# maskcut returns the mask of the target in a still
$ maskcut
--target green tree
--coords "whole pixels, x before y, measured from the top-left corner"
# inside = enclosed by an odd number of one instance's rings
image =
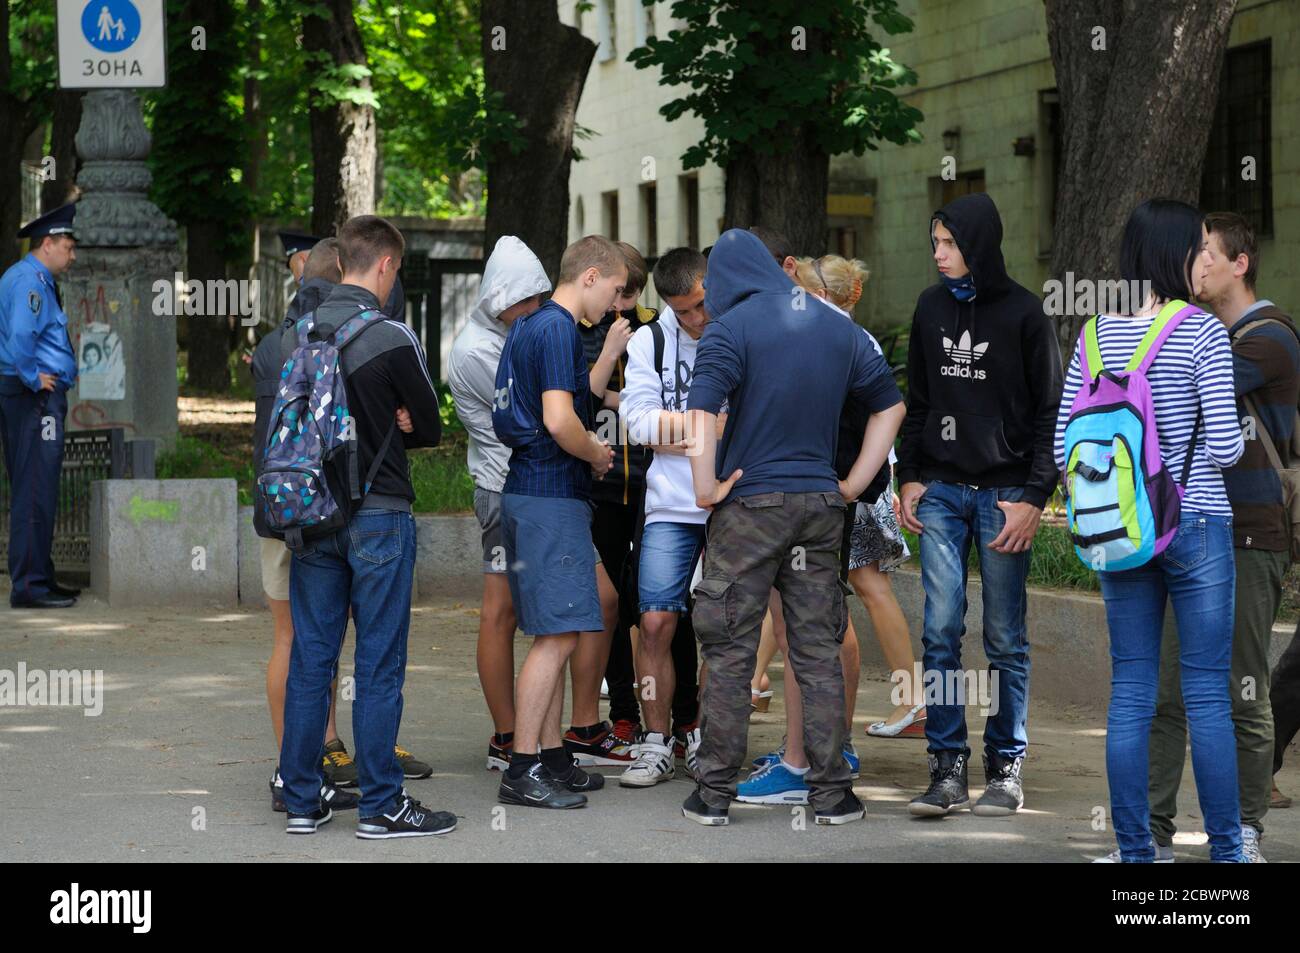
[[[37,0],[0,0],[0,34],[6,38],[0,46],[0,271],[18,258],[18,245],[14,236],[20,224],[22,187],[21,163],[28,140],[52,113],[56,81],[53,5]]]
[[[895,0],[766,0],[761,5],[744,0],[673,0],[670,14],[687,25],[632,51],[627,59],[639,68],[660,67],[660,84],[690,88],[660,110],[671,121],[689,112],[702,119],[705,137],[682,154],[685,169],[715,161],[726,175],[724,226],[762,225],[782,232],[804,253],[821,253],[826,243],[826,202],[830,156],[876,149],[879,139],[899,144],[920,140],[921,112],[903,102],[893,91],[916,82],[915,72],[895,61],[872,33],[878,28],[891,35],[910,31],[913,23],[899,11]]]
[[[234,0],[168,0],[168,85],[152,98],[152,147],[149,161],[153,176],[152,198],[162,211],[186,229],[186,278],[201,281],[227,279],[233,262],[246,258],[245,193],[238,181],[246,149],[237,109],[239,67],[242,53],[238,40]],[[234,342],[235,315],[204,314],[187,318],[184,327],[189,384],[204,390],[222,392],[229,390],[229,355]]]

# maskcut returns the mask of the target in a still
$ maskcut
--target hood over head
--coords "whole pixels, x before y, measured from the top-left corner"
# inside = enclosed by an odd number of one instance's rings
[[[536,255],[517,236],[505,235],[499,239],[485,265],[477,302],[471,313],[470,320],[504,337],[508,329],[497,317],[509,307],[532,296],[550,293],[552,287],[543,267]]]
[[[930,224],[930,238],[933,249],[933,222],[940,221],[951,231],[973,279],[977,298],[1000,294],[1010,284],[1000,246],[1002,238],[1002,223],[995,204],[986,193],[973,193],[955,199],[933,214]]]
[[[793,283],[774,259],[760,239],[748,230],[732,228],[723,233],[712,247],[708,258],[704,285],[706,310],[714,321],[750,296],[762,293],[774,293],[788,294]]]

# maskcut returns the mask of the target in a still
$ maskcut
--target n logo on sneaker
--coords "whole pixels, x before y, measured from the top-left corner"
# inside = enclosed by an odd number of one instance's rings
[[[956,344],[946,336],[942,338],[944,349],[952,364],[941,366],[940,375],[962,377],[974,380],[983,380],[986,376],[985,369],[975,369],[974,365],[983,357],[989,346],[989,342],[973,343],[969,331],[964,331]]]

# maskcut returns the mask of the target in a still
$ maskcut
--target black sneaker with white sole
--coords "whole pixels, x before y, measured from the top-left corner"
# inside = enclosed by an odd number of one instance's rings
[[[1024,801],[1021,774],[1024,755],[1011,759],[985,753],[983,758],[987,785],[985,793],[981,796],[972,809],[973,814],[979,816],[1006,816],[1017,812],[1023,805]]]
[[[287,818],[286,833],[291,834],[314,834],[319,827],[327,823],[333,818],[333,811],[328,807],[323,805],[314,812],[304,815],[289,813]]]
[[[862,803],[852,791],[846,790],[840,800],[832,807],[828,809],[818,809],[815,813],[815,823],[819,825],[837,825],[849,823],[862,819],[866,813]]]
[[[553,774],[554,779],[562,784],[571,792],[588,792],[603,789],[605,782],[605,778],[599,774],[582,770],[575,756],[567,772],[560,774]]]
[[[583,807],[588,803],[585,794],[569,790],[565,784],[553,776],[540,761],[533,764],[519,777],[511,777],[510,771],[504,772],[498,792],[498,798],[502,803],[550,809],[574,809]]]
[[[394,810],[390,813],[359,819],[356,835],[358,839],[388,839],[439,835],[448,833],[455,829],[457,822],[456,816],[448,812],[431,810],[403,792]]]
[[[958,751],[947,750],[929,754],[930,784],[925,793],[913,799],[909,804],[909,812],[915,816],[942,816],[969,806],[968,782],[968,761],[970,753],[969,748]]]
[[[729,813],[726,807],[719,808],[708,805],[701,797],[697,788],[683,804],[682,809],[683,816],[706,826],[725,826],[729,824]]]
[[[321,802],[334,810],[349,810],[358,808],[359,802],[359,797],[336,786],[328,781],[324,781],[320,791]],[[269,783],[273,811],[279,813],[287,813],[287,807],[284,798],[284,786],[278,768]]]

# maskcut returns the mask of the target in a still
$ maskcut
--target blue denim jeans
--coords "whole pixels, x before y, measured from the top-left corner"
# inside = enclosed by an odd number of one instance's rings
[[[645,525],[642,535],[638,571],[639,613],[655,611],[686,614],[690,582],[705,540],[706,524],[683,523],[657,521]]]
[[[920,538],[922,581],[925,597],[923,636],[924,688],[930,679],[943,678],[946,687],[962,669],[961,640],[965,633],[967,562],[972,544],[978,549],[983,595],[983,640],[990,673],[990,690],[996,680],[996,712],[991,698],[984,734],[985,752],[1007,761],[1024,755],[1027,747],[1026,720],[1030,664],[1026,628],[1026,583],[1031,553],[1001,554],[988,548],[1006,523],[998,502],[1020,502],[1024,491],[1017,487],[979,489],[961,484],[927,481],[927,491],[920,499],[915,515],[925,528]],[[929,752],[960,751],[968,747],[964,706],[945,689],[940,704],[927,703],[926,732]]]
[[[374,817],[396,806],[404,776],[394,753],[403,706],[402,690],[406,665],[412,583],[416,550],[415,523],[410,513],[365,508],[354,515],[348,527],[293,556],[290,577],[290,602],[294,633],[286,692],[280,768],[288,812],[302,815],[317,810],[322,779],[323,740],[334,678],[351,608],[356,630],[355,665],[356,694],[353,704],[353,754],[358,772],[361,817]]]
[[[1107,728],[1107,765],[1113,825],[1124,862],[1151,862],[1154,858],[1149,821],[1149,737],[1156,706],[1160,656],[1166,601],[1171,600],[1177,622],[1182,693],[1191,741],[1193,771],[1213,861],[1233,861],[1240,858],[1240,819],[1235,736],[1231,708],[1230,669],[1234,611],[1235,570],[1231,519],[1184,510],[1179,530],[1166,550],[1145,565],[1128,571],[1099,573],[1110,635],[1112,663],[1112,685]]]

